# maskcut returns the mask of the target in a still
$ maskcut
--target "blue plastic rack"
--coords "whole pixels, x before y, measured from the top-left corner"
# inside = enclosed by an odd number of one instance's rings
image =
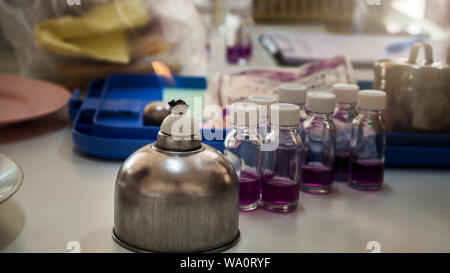
[[[169,87],[175,87],[181,90],[189,90],[196,89],[205,91],[207,84],[206,79],[201,77],[186,77],[176,76],[171,80],[152,75],[113,75],[107,78],[93,81],[89,86],[84,99],[80,99],[80,90],[75,90],[69,104],[69,113],[73,121],[72,135],[75,147],[84,153],[99,158],[123,160],[139,148],[155,141],[159,130],[159,126],[143,126],[143,109],[149,102],[163,99],[163,89]],[[390,134],[387,139],[386,166],[423,167],[450,167],[450,135],[391,134]],[[203,142],[221,151],[224,149],[223,141],[204,141]],[[366,89],[371,87],[371,82],[359,82],[361,88]],[[222,130],[222,136],[226,133]]]

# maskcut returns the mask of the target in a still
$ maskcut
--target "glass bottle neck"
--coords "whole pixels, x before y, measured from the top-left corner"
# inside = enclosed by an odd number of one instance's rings
[[[314,112],[310,112],[310,116],[313,118],[326,119],[331,119],[331,117],[333,113],[322,113]]]
[[[296,132],[298,125],[286,126],[275,125],[271,125],[271,130],[277,130],[281,133],[285,133]]]
[[[257,126],[241,125],[233,125],[233,130],[235,130],[238,135],[246,135],[257,134]]]
[[[268,143],[277,143],[277,145],[276,149],[281,146],[289,147],[301,145],[301,141],[297,131],[298,125],[286,126],[272,125],[271,127],[271,131],[269,135],[266,139],[267,144]]]
[[[259,114],[258,118],[259,120],[258,125],[261,126],[268,126],[268,125],[270,122],[270,105],[259,105]]]
[[[343,109],[355,109],[356,107],[356,103],[336,103],[336,108]]]
[[[358,113],[364,115],[382,115],[384,111],[382,110],[366,110],[368,109],[357,108]]]
[[[351,123],[351,122],[358,114],[356,110],[356,104],[342,103],[337,103],[333,115],[334,120]]]

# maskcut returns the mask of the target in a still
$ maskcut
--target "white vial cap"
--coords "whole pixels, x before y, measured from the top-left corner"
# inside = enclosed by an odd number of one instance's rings
[[[306,86],[302,84],[292,83],[284,83],[279,86],[279,102],[285,103],[300,104],[305,104],[306,100],[307,88]]]
[[[329,92],[309,92],[307,95],[306,107],[308,111],[319,113],[333,113],[335,108],[335,101],[336,97],[333,93]]]
[[[384,91],[374,90],[363,90],[358,93],[357,102],[357,107],[365,110],[380,111],[385,110],[387,101],[386,94]]]
[[[271,116],[270,115],[270,105],[277,103],[278,101],[276,97],[269,95],[253,95],[249,96],[248,101],[255,104],[259,106],[259,109],[262,108],[259,113],[263,121],[264,120]]]
[[[339,103],[349,104],[353,104],[357,103],[357,98],[359,90],[359,89],[358,85],[350,84],[334,84],[332,88],[333,93],[336,95],[336,102]]]
[[[254,126],[256,127],[258,123],[258,107],[257,105],[253,103],[243,102],[236,102],[238,103],[233,103],[230,108],[230,114],[231,122],[235,125],[241,125]]]
[[[292,104],[284,103],[279,103],[271,105],[271,121],[270,119],[271,124],[275,125],[284,126],[296,126],[299,124],[300,116],[300,107],[296,105]]]
[[[248,102],[253,103],[259,105],[266,106],[274,104],[278,102],[277,98],[273,96],[269,95],[253,95],[248,97]]]

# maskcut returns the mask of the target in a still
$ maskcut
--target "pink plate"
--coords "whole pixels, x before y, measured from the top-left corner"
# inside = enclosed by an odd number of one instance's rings
[[[64,107],[68,102],[71,96],[68,90],[61,86],[51,83],[39,80],[11,75],[0,75],[0,125],[12,124],[41,117],[57,111]]]

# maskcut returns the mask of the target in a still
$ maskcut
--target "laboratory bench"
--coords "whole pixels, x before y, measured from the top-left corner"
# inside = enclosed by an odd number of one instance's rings
[[[450,169],[399,169],[386,169],[385,174],[385,184],[380,192],[361,192],[350,188],[345,184],[334,183],[331,195],[317,196],[301,193],[299,207],[295,212],[288,214],[275,214],[259,209],[252,212],[240,213],[240,242],[226,252],[369,252],[375,249],[384,252],[450,252]],[[0,128],[0,151],[18,163],[24,172],[23,185],[11,199],[0,205],[0,252],[70,252],[74,243],[80,245],[82,252],[129,252],[114,242],[111,235],[114,221],[114,185],[121,161],[103,160],[87,156],[75,149],[72,141],[71,122],[66,108],[57,113],[37,120]],[[276,65],[274,61],[256,42],[254,56],[250,65],[259,67]],[[0,70],[11,72],[14,62],[9,53],[2,53]],[[356,69],[357,80],[371,80],[371,69]],[[236,68],[218,62],[211,64],[210,73]]]

